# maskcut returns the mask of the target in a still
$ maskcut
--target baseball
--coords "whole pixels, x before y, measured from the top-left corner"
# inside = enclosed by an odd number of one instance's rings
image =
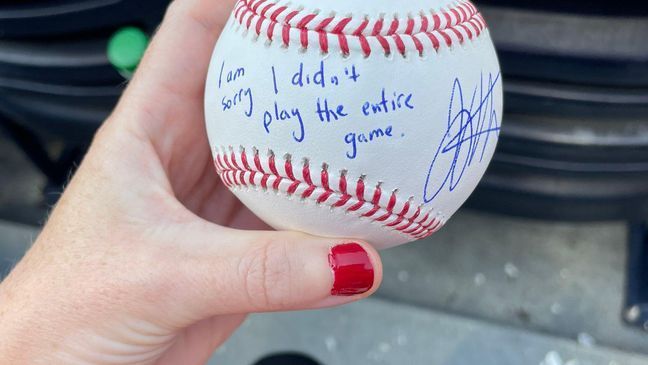
[[[474,191],[494,153],[500,131],[502,110],[502,82],[497,58],[485,21],[470,1],[428,0],[395,1],[331,0],[239,0],[215,47],[206,84],[205,107],[208,134],[216,169],[224,184],[252,211],[275,229],[300,231],[321,236],[363,239],[382,249],[427,237],[440,229]]]

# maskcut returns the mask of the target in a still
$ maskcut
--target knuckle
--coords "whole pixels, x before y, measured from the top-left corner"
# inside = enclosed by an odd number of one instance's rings
[[[183,1],[175,0],[168,6],[165,16],[165,20],[170,19],[182,19],[184,22],[188,19],[193,23],[208,31],[214,28],[209,16],[206,16],[197,9],[190,6]]]
[[[261,244],[248,251],[242,259],[240,263],[239,271],[248,300],[250,305],[255,308],[281,308],[287,305],[290,297],[292,285],[292,274],[291,263],[289,253],[289,243],[285,242],[269,241]]]
[[[175,0],[171,1],[166,10],[166,12],[164,18],[165,20],[174,16],[181,10],[182,2],[183,1],[181,1]]]

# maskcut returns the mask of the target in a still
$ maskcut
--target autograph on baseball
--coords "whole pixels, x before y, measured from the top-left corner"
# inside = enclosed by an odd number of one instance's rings
[[[494,89],[500,79],[499,73],[494,76],[489,73],[486,86],[482,77],[479,84],[473,88],[469,103],[464,98],[463,88],[459,79],[455,78],[451,93],[446,132],[440,142],[428,171],[424,191],[424,202],[428,203],[435,199],[442,190],[446,188],[450,191],[454,190],[461,181],[466,171],[474,163],[482,163],[492,133],[499,137],[500,124],[495,106],[495,100]],[[450,168],[446,171],[435,171],[436,162],[443,159],[451,159]],[[430,180],[436,174],[441,174],[445,176],[439,186],[434,186]],[[480,152],[478,159],[474,157]]]

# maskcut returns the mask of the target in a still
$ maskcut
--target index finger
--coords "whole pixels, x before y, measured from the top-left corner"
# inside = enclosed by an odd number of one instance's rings
[[[136,93],[141,89],[148,90],[162,90],[172,93],[175,97],[188,98],[202,97],[206,75],[214,45],[228,18],[236,0],[175,0],[171,4],[159,29],[149,47],[135,76],[131,89]]]

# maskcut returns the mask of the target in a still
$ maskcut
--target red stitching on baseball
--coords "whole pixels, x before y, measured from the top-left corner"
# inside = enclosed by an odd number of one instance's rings
[[[319,181],[314,182],[311,172],[311,165],[308,159],[303,159],[302,174],[301,178],[296,176],[292,156],[285,154],[283,164],[278,164],[274,153],[270,150],[267,157],[262,159],[258,150],[253,149],[253,165],[249,164],[247,151],[243,148],[237,153],[230,147],[230,153],[217,151],[213,162],[223,182],[229,189],[237,186],[248,187],[259,187],[263,189],[284,192],[289,196],[298,195],[303,199],[313,199],[317,204],[326,205],[333,209],[343,209],[348,212],[381,224],[384,228],[400,232],[414,239],[422,239],[438,231],[443,225],[442,220],[431,216],[429,211],[422,217],[421,205],[412,213],[412,197],[404,202],[398,211],[394,210],[400,205],[397,191],[392,191],[386,204],[382,203],[383,191],[379,182],[373,189],[367,189],[364,176],[359,177],[355,182],[350,181],[346,171],[341,171],[337,186],[331,186],[331,178],[327,164],[323,164],[319,173]],[[371,200],[365,198],[368,190]],[[283,173],[279,170],[278,166],[283,166]]]
[[[414,19],[410,18],[408,18],[407,23],[407,28],[406,26],[405,34],[410,35],[412,34],[415,22],[414,23]]]
[[[371,33],[372,37],[373,36],[379,35],[382,29],[384,20],[382,19],[384,18],[379,18],[377,22],[375,24]]]
[[[387,35],[394,35],[396,32],[399,26],[399,21],[398,19],[394,19],[387,33]]]
[[[362,35],[364,31],[367,27],[369,24],[369,20],[365,18],[358,28],[352,33],[354,36],[358,36]]]
[[[433,14],[433,18],[432,16],[433,22],[433,29],[440,29],[441,27],[441,19],[439,15],[437,14]]]
[[[428,31],[429,22],[427,17],[423,14],[421,14],[421,27],[420,32],[424,33]]]
[[[373,49],[377,47],[387,56],[396,51],[405,57],[408,50],[416,51],[422,56],[426,47],[430,46],[437,52],[442,44],[451,48],[455,43],[461,44],[479,37],[486,27],[485,21],[474,5],[469,0],[463,0],[453,7],[439,12],[431,13],[421,12],[419,17],[395,18],[387,21],[382,17],[370,20],[365,16],[361,21],[349,16],[338,18],[331,16],[323,16],[318,13],[302,9],[292,9],[267,0],[239,0],[234,11],[234,17],[238,23],[259,36],[264,34],[271,43],[276,36],[275,28],[279,25],[279,35],[283,46],[288,47],[293,40],[299,44],[301,48],[306,49],[315,45],[324,53],[329,53],[331,43],[336,41],[342,54],[348,56],[352,50],[360,50],[365,57],[369,57]],[[415,29],[417,20],[420,22],[418,30]]]

